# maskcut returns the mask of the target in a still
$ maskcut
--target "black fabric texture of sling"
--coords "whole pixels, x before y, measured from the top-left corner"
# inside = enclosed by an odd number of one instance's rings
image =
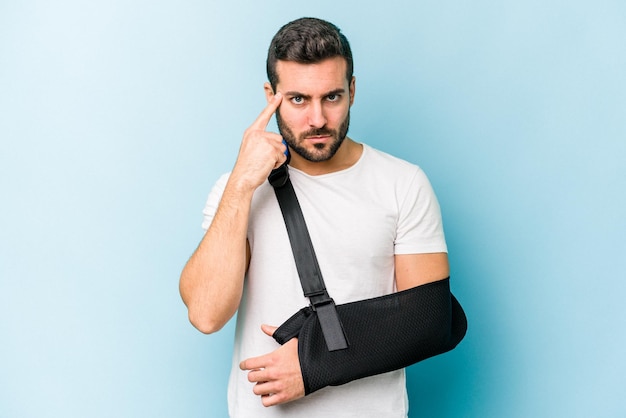
[[[388,295],[345,304],[336,305],[326,290],[304,219],[285,164],[271,173],[269,179],[275,191],[285,222],[302,287],[311,304],[297,312],[277,329],[273,336],[278,343],[283,344],[293,338],[298,338],[298,352],[306,396],[324,387],[341,385],[354,380],[403,368],[420,361],[451,350],[464,338],[467,328],[467,321],[463,309],[450,291],[449,278],[433,282]]]

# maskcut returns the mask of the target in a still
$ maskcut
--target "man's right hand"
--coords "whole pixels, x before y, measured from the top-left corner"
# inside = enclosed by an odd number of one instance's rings
[[[250,127],[245,131],[237,160],[231,176],[231,181],[235,181],[242,187],[256,189],[265,181],[272,170],[279,167],[286,161],[285,148],[280,135],[266,130],[269,121],[282,101],[282,95],[278,92],[271,99],[266,107]]]

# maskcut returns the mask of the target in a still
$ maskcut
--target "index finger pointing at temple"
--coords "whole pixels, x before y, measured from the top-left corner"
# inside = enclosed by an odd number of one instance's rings
[[[266,107],[254,122],[251,127],[251,128],[259,130],[264,130],[267,126],[272,116],[280,104],[282,100],[282,93],[276,93],[272,98]]]

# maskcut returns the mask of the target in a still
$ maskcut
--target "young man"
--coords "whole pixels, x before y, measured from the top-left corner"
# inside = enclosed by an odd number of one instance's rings
[[[348,41],[333,24],[317,19],[304,18],[287,24],[276,34],[269,48],[267,67],[269,82],[264,85],[267,106],[244,133],[239,154],[232,172],[219,180],[211,192],[204,213],[206,234],[181,274],[180,289],[192,324],[204,333],[218,332],[237,311],[236,339],[229,388],[229,411],[232,417],[310,417],[314,416],[351,417],[405,417],[408,409],[403,369],[356,380],[341,386],[327,387],[306,396],[298,356],[298,340],[294,338],[281,346],[271,337],[276,327],[309,302],[303,295],[282,216],[273,190],[266,180],[271,171],[286,162],[284,140],[291,153],[289,173],[306,221],[329,294],[339,304],[380,296],[447,278],[449,271],[446,248],[438,203],[425,175],[418,167],[347,138],[351,107],[355,98],[355,79],[352,74],[353,62]],[[266,126],[275,113],[281,135],[266,131]]]

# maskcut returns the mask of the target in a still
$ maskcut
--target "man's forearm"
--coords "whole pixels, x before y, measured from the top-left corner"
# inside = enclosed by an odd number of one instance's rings
[[[247,229],[251,203],[254,192],[267,178],[271,170],[278,167],[286,161],[285,146],[280,135],[265,131],[272,116],[282,101],[282,95],[278,94],[270,96],[268,93],[268,105],[250,127],[245,131],[237,160],[229,178],[213,221],[203,239],[183,270],[180,280],[180,292],[189,312],[189,317],[192,324],[202,332],[211,333],[221,329],[237,311],[243,290],[243,283],[249,259],[247,239]]]
[[[467,328],[467,319],[461,306],[450,292],[449,278],[428,283],[406,290],[376,298],[338,305],[337,310],[350,345],[348,349],[329,351],[316,314],[311,307],[304,308],[294,315],[274,332],[273,336],[279,343],[284,344],[294,338],[298,338],[298,354],[305,392],[308,395],[324,387],[341,385],[358,379],[396,370],[453,349],[464,338]]]
[[[243,288],[243,283],[248,261],[246,239],[250,204],[253,192],[245,188],[238,187],[234,181],[229,180],[212,223],[200,244],[183,269],[180,280],[180,290],[182,298],[188,309],[190,322],[203,333],[212,333],[222,328],[234,314],[238,308]]]

